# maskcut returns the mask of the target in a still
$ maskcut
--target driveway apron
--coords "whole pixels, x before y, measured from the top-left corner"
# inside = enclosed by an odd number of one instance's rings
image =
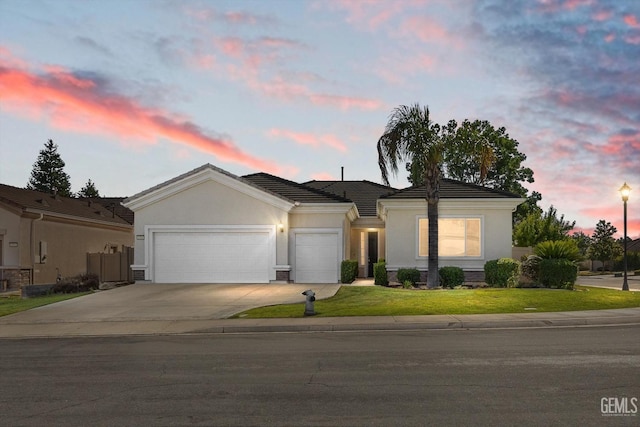
[[[91,322],[110,321],[184,320],[223,319],[242,311],[252,308],[268,305],[305,302],[305,296],[301,293],[308,289],[313,289],[318,299],[328,298],[336,293],[340,284],[162,284],[140,283],[96,293],[6,316],[0,318],[0,324],[21,323]]]

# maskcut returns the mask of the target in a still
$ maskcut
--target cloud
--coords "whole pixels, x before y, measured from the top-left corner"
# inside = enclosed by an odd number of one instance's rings
[[[284,129],[279,129],[273,128],[268,133],[269,136],[277,138],[283,138],[291,140],[299,144],[312,146],[317,148],[330,147],[342,152],[347,152],[347,147],[339,138],[334,135],[329,134],[317,135],[310,133],[304,133],[292,131]]]
[[[203,5],[197,5],[193,3],[185,3],[183,13],[189,18],[205,24],[220,23],[236,26],[263,26],[276,24],[277,20],[273,16],[267,15],[257,14],[249,12],[236,10],[220,12],[213,8]]]
[[[16,61],[6,57],[9,50],[4,49],[0,58],[0,91],[3,97],[2,108],[14,112],[28,113],[32,118],[34,114],[47,117],[53,126],[70,131],[114,136],[128,141],[133,140],[154,144],[163,139],[194,148],[213,155],[224,161],[235,163],[254,169],[275,173],[291,173],[291,169],[251,155],[239,148],[229,137],[206,130],[185,118],[169,111],[143,106],[135,99],[105,90],[103,83],[99,80],[94,80],[81,73],[73,72],[57,66],[47,66],[39,73],[32,72],[27,68],[15,66]]]
[[[325,172],[318,172],[320,173],[315,173],[311,174],[311,178],[314,180],[323,181],[335,181],[336,179],[331,173]]]
[[[89,37],[81,36],[76,36],[74,39],[78,44],[82,46],[90,49],[101,54],[110,57],[114,57],[113,52],[109,48],[104,45],[97,42],[93,39]]]

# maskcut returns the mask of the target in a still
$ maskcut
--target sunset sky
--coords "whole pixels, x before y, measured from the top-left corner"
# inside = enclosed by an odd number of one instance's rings
[[[315,179],[339,179],[342,165],[345,179],[381,182],[375,147],[393,107],[416,102],[429,107],[434,121],[443,124],[452,119],[488,120],[517,140],[536,181],[524,186],[543,194],[542,208],[552,205],[589,234],[601,218],[611,222],[623,233],[623,206],[618,190],[625,181],[633,188],[628,206],[629,236],[640,238],[640,1],[634,0],[310,0],[207,1],[203,0],[0,0],[0,183],[24,187],[40,150],[49,138],[57,143],[75,192],[91,179],[104,196],[129,196],[209,162],[237,175],[263,171],[299,182]],[[391,184],[399,188],[409,185],[403,171]]]

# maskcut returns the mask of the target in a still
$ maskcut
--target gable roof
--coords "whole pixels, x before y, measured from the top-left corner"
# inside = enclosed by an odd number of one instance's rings
[[[521,196],[510,192],[484,187],[477,185],[445,178],[443,178],[440,187],[440,199],[460,199],[497,198],[509,199],[510,198],[521,198]],[[425,199],[425,185],[420,186],[415,186],[400,190],[390,195],[379,197],[382,199]]]
[[[294,202],[309,203],[350,203],[353,201],[345,197],[297,183],[272,175],[265,173],[254,173],[256,174],[244,175],[244,179],[251,182],[255,185],[282,196]]]
[[[376,209],[377,201],[380,197],[385,196],[397,191],[396,189],[369,181],[365,180],[359,181],[321,181],[313,180],[303,184],[303,185],[344,197],[353,201],[356,205],[361,216],[377,217]]]
[[[630,252],[640,252],[640,238],[627,242],[627,251]]]
[[[52,216],[69,217],[97,222],[108,223],[122,225],[131,225],[113,212],[107,209],[101,204],[86,200],[64,197],[47,193],[0,184],[0,202],[7,206],[23,213],[29,212],[34,213],[45,213]]]
[[[172,195],[199,184],[208,181],[215,181],[248,195],[255,197],[273,205],[284,209],[288,209],[294,205],[292,201],[275,192],[257,185],[248,180],[239,177],[229,172],[207,163],[197,168],[166,181],[148,189],[138,193],[124,200],[122,204],[126,207],[135,211]]]

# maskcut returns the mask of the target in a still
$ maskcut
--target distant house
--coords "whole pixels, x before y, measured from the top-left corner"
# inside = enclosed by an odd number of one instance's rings
[[[358,259],[360,277],[372,277],[372,263],[385,257],[390,274],[403,267],[415,267],[423,271],[427,270],[426,211],[423,188],[417,187],[399,190],[366,181],[312,181],[301,184],[261,172],[239,177],[209,164],[205,165],[128,198],[122,204],[135,212],[135,263],[133,267],[135,279],[156,282],[210,283],[291,281],[302,283],[335,283],[339,281],[341,260]],[[514,194],[444,179],[441,188],[440,215],[440,264],[461,266],[469,275],[482,274],[484,263],[491,259],[511,256],[511,213],[524,200]]]
[[[73,276],[87,271],[87,252],[119,252],[123,246],[133,246],[133,226],[117,214],[118,209],[124,209],[119,203],[112,206],[107,202],[110,209],[95,201],[69,198],[0,184],[0,280],[6,281],[9,288],[17,288],[25,284],[54,283],[58,275]]]

